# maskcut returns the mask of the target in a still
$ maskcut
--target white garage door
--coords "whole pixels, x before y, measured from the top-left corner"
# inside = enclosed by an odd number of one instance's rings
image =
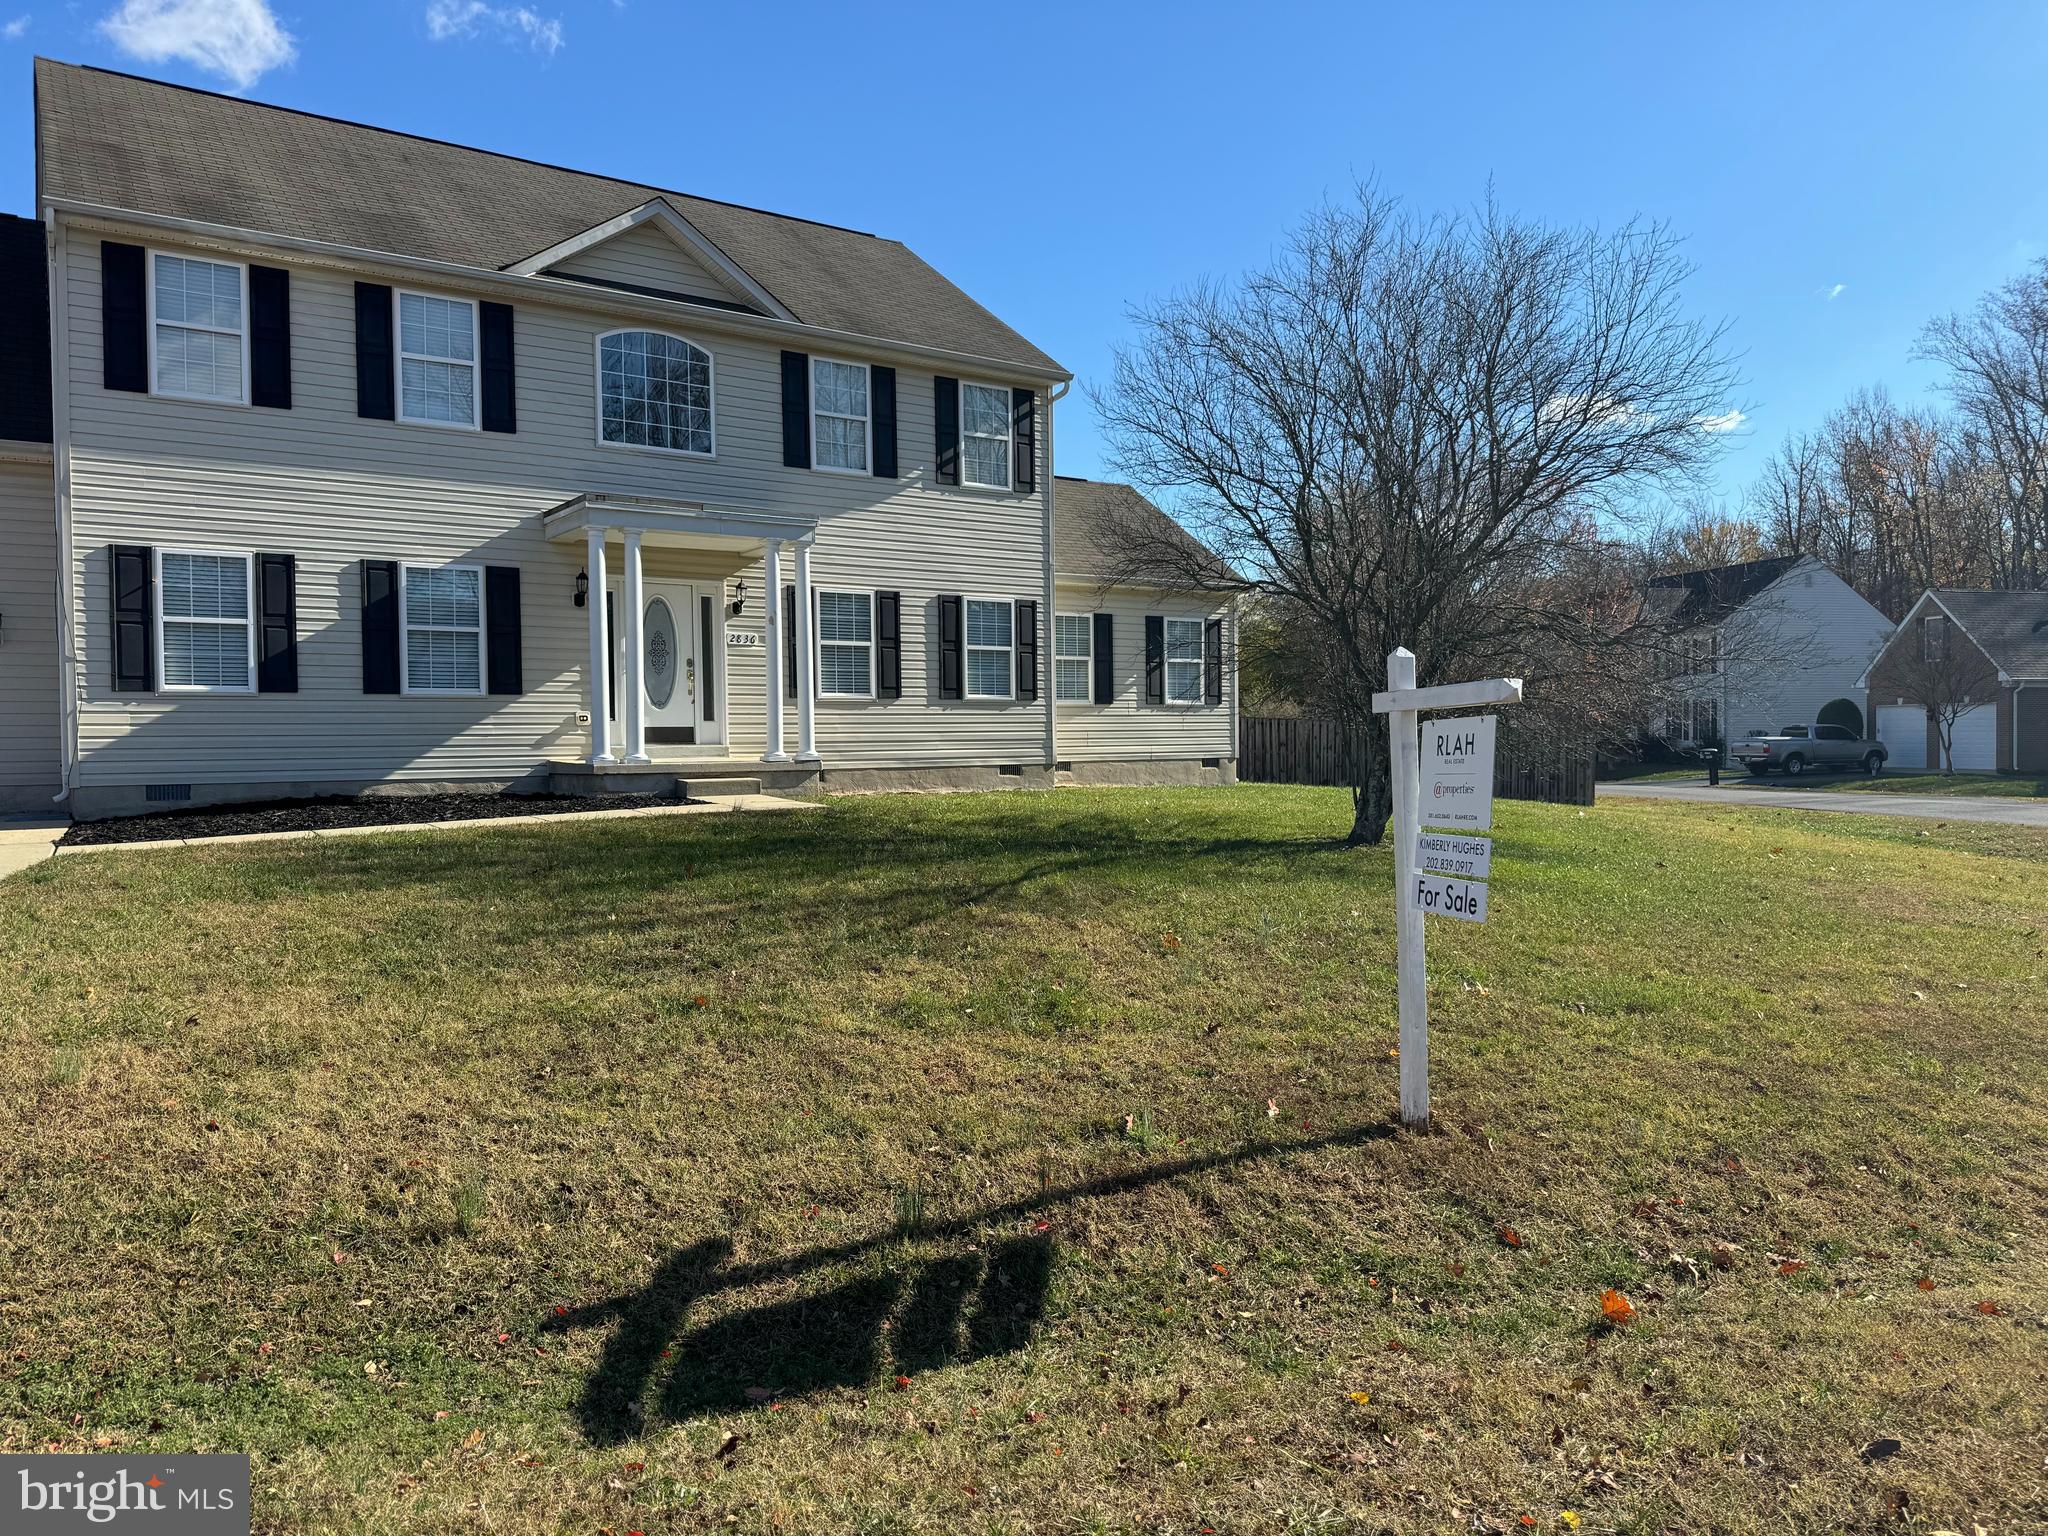
[[[1996,706],[1984,705],[1969,709],[1957,719],[1952,737],[1954,765],[1958,771],[1994,771],[1996,764]]]
[[[1888,750],[1887,768],[1892,771],[1921,771],[1927,767],[1927,724],[1925,712],[1918,707],[1880,706],[1877,711],[1878,737]]]

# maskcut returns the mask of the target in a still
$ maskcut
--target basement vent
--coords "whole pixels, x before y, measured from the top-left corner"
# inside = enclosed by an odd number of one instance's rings
[[[1072,772],[1072,763],[1069,761],[1058,761],[1055,765],[1056,772]]]
[[[1003,765],[998,768],[999,775],[1013,777],[1022,776],[1024,768],[1020,765]]]
[[[190,801],[192,797],[192,786],[188,784],[153,784],[145,786],[145,797],[147,802],[181,802]]]
[[[1206,769],[1219,769],[1221,764],[1221,759],[1216,757],[1206,757],[1201,760],[1201,766]]]

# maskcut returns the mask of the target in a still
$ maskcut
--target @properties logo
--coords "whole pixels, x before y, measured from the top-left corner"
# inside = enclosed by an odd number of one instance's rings
[[[125,1526],[148,1524],[164,1530],[191,1531],[190,1517],[201,1515],[233,1515],[242,1501],[233,1482],[194,1486],[179,1481],[175,1465],[150,1470],[145,1478],[129,1465],[93,1469],[70,1458],[35,1458],[70,1463],[72,1475],[40,1476],[29,1467],[18,1467],[15,1512],[26,1515],[82,1517],[95,1526],[121,1520]],[[61,1528],[72,1528],[67,1520]]]

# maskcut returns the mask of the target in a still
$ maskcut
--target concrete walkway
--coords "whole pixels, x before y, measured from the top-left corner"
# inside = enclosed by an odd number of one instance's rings
[[[379,824],[108,843],[67,845],[54,850],[64,856],[279,841],[302,838],[331,838],[397,833],[435,832],[576,823],[596,819],[619,819],[760,811],[776,812],[816,809],[818,803],[762,793],[711,796],[688,804],[459,819],[432,822]],[[220,809],[232,812],[232,805]]]
[[[25,817],[0,817],[0,880],[52,857],[56,842],[68,829],[70,821],[61,819]]]
[[[1788,809],[2042,827],[2048,827],[2048,803],[1992,797],[1934,796],[1852,791],[1798,790],[1747,783],[1714,787],[1670,782],[1616,782],[1597,785],[1597,798],[1670,800],[1737,806],[1752,809]]]

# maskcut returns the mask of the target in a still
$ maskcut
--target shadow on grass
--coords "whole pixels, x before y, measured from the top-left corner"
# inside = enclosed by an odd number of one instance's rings
[[[670,1251],[639,1290],[550,1317],[543,1326],[555,1332],[613,1325],[575,1408],[584,1435],[594,1445],[616,1444],[650,1427],[649,1420],[676,1422],[830,1389],[864,1387],[888,1371],[904,1376],[1014,1352],[1030,1342],[1044,1315],[1054,1255],[1051,1231],[1034,1230],[987,1246],[960,1243],[974,1233],[1086,1199],[1113,1196],[1219,1168],[1326,1149],[1360,1146],[1393,1134],[1392,1124],[1376,1123],[1300,1141],[1262,1143],[1130,1169],[967,1213],[923,1228],[915,1237],[941,1243],[940,1252],[907,1271],[858,1276],[821,1291],[735,1310],[688,1328],[691,1310],[715,1296],[797,1277],[871,1254],[907,1236],[897,1232],[816,1247],[780,1258],[734,1266],[730,1241],[718,1236]],[[650,1386],[666,1364],[669,1371],[650,1416],[644,1404]]]

